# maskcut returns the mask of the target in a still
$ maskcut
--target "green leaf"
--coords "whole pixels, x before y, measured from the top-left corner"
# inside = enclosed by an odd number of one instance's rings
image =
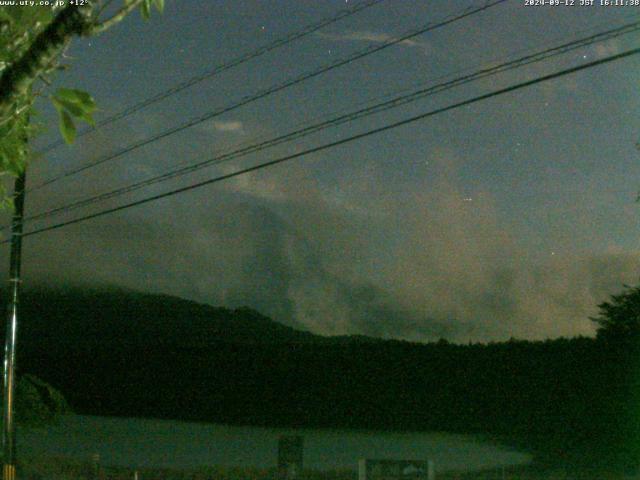
[[[76,135],[76,127],[70,114],[65,110],[59,111],[60,115],[60,130],[63,137],[67,144],[72,144],[75,139]]]
[[[95,127],[95,122],[91,114],[89,113],[84,113],[86,114],[81,117],[79,117],[92,127]]]
[[[148,20],[150,18],[151,10],[151,0],[143,0],[143,1],[140,6],[141,12],[141,14],[144,20]]]
[[[84,111],[88,113],[92,112],[97,108],[94,99],[86,92],[80,90],[63,88],[59,88],[55,93],[55,97],[61,102],[66,104],[67,103],[76,105]]]
[[[154,3],[157,10],[161,13],[163,13],[164,9],[165,1],[163,0],[154,0]]]
[[[95,126],[95,123],[91,114],[91,113],[83,109],[80,105],[63,100],[58,97],[52,96],[52,101],[54,105],[59,112],[63,111],[67,111],[71,115],[76,118],[80,119],[86,122],[91,126]]]
[[[1,167],[3,171],[7,170],[7,167],[10,163],[9,157],[5,152],[1,151],[0,152],[0,167]]]
[[[69,115],[86,122],[92,126],[96,126],[92,116],[92,112],[96,110],[96,104],[92,97],[86,92],[74,89],[60,88],[52,98],[53,104],[61,115],[65,112]],[[62,124],[66,123],[61,119]],[[75,131],[72,137],[75,138]]]
[[[60,97],[53,96],[52,101],[54,105],[58,111],[62,110],[66,110],[72,115],[76,117],[82,117],[85,113],[83,109],[77,104],[65,101],[59,98]]]

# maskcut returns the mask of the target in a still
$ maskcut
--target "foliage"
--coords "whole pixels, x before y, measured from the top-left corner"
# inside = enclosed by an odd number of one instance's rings
[[[41,426],[54,422],[59,415],[65,414],[71,412],[70,408],[62,394],[52,386],[33,375],[25,374],[19,378],[16,391],[16,403],[15,410],[18,423],[30,426]]]
[[[141,10],[141,14],[145,20],[150,18],[152,6],[155,6],[157,10],[161,13],[164,11],[164,0],[144,0],[140,6]]]
[[[0,73],[4,72],[9,66],[23,56],[36,37],[51,20],[54,12],[51,7],[18,8],[5,6],[0,8]],[[34,136],[35,128],[30,125],[29,116],[34,101],[39,93],[35,92],[29,96],[23,96],[16,101],[10,117],[0,119],[0,175],[18,175],[24,167],[29,156],[28,146],[25,140]],[[0,196],[5,199],[5,192],[0,190]]]
[[[73,118],[81,119],[93,126],[95,125],[92,115],[96,108],[95,102],[89,94],[80,90],[60,88],[52,98],[53,103],[60,117],[60,129],[63,137],[68,144],[74,143],[76,133],[76,129]]]
[[[622,342],[629,344],[637,344],[640,339],[640,286],[632,287],[626,285],[626,289],[623,293],[616,295],[612,295],[609,301],[605,301],[599,305],[599,315],[591,319],[598,324],[598,328],[597,335],[599,339],[607,341]]]
[[[16,412],[19,423],[30,425],[41,425],[54,421],[58,415],[70,413],[70,408],[62,394],[49,384],[32,375],[26,374],[21,377],[18,383]]]
[[[84,6],[67,5],[43,6],[0,6],[0,175],[18,176],[25,167],[30,156],[29,141],[37,132],[31,121],[35,113],[33,107],[36,100],[43,95],[50,84],[49,76],[64,68],[59,61],[73,37],[96,35],[110,28],[119,22],[135,8],[139,8],[144,19],[149,18],[152,6],[162,13],[165,0],[124,0],[108,19],[103,19],[108,2],[104,5],[100,2],[89,2]],[[52,95],[47,95],[58,112],[60,132],[67,143],[72,143],[76,136],[76,121],[83,121],[94,126],[92,115],[97,108],[93,98],[86,92],[76,89],[60,88]],[[0,191],[0,199],[6,199],[5,191]]]

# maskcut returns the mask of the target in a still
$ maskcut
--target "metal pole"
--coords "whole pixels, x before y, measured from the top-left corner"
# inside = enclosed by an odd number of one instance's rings
[[[4,401],[2,443],[3,451],[3,480],[15,480],[15,428],[14,417],[15,387],[15,368],[19,294],[23,219],[25,192],[26,174],[24,170],[15,180],[14,189],[14,211],[12,219],[9,288],[10,299],[8,303],[4,363]]]

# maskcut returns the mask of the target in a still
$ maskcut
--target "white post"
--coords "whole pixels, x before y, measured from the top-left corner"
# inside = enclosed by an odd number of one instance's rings
[[[358,462],[358,480],[367,480],[366,461],[366,459],[360,459]]]

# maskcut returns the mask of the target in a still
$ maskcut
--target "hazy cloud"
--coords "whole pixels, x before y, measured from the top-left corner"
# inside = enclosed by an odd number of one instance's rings
[[[599,43],[592,47],[595,54],[597,58],[601,58],[611,56],[620,53],[621,49],[619,41],[614,39],[604,43]]]
[[[243,129],[243,123],[240,121],[214,121],[213,124],[214,129],[220,132],[241,132]]]
[[[380,32],[362,31],[353,31],[340,34],[338,33],[330,33],[316,32],[315,35],[321,38],[332,41],[352,42],[385,43],[391,41],[395,38],[388,34]],[[407,47],[420,49],[426,54],[431,53],[431,48],[429,44],[423,41],[419,41],[410,39],[406,39],[397,44]]]
[[[455,154],[444,150],[429,156],[429,188],[407,184],[405,195],[383,195],[374,175],[349,180],[349,190],[359,194],[337,200],[333,192],[323,189],[306,164],[292,164],[287,167],[253,173],[214,188],[197,191],[175,202],[111,217],[105,217],[29,239],[25,247],[25,284],[35,281],[116,284],[145,291],[164,292],[216,305],[251,306],[282,322],[324,334],[362,334],[427,341],[443,337],[459,342],[516,338],[537,338],[594,334],[594,327],[588,317],[596,313],[596,306],[627,283],[635,283],[640,266],[640,256],[613,249],[601,254],[562,254],[540,257],[503,225],[491,194],[475,190],[470,201],[458,178]]]
[[[230,308],[249,304],[279,321],[324,334],[358,333],[426,341],[443,337],[457,341],[568,336],[594,333],[588,317],[596,312],[596,305],[627,282],[634,283],[640,263],[638,256],[612,254],[599,257],[575,257],[540,265],[518,261],[523,252],[513,246],[500,257],[497,246],[486,235],[486,225],[466,228],[458,223],[430,226],[413,218],[411,238],[377,258],[367,245],[360,225],[321,210],[307,217],[301,210],[309,205],[288,206],[292,216],[279,214],[274,209],[229,196],[218,206],[187,221],[131,222],[121,219],[96,221],[78,231],[69,230],[64,237],[59,233],[30,243],[25,258],[25,282],[42,281],[116,284],[146,291],[164,292]],[[363,274],[356,263],[363,263],[376,272],[375,281]]]

